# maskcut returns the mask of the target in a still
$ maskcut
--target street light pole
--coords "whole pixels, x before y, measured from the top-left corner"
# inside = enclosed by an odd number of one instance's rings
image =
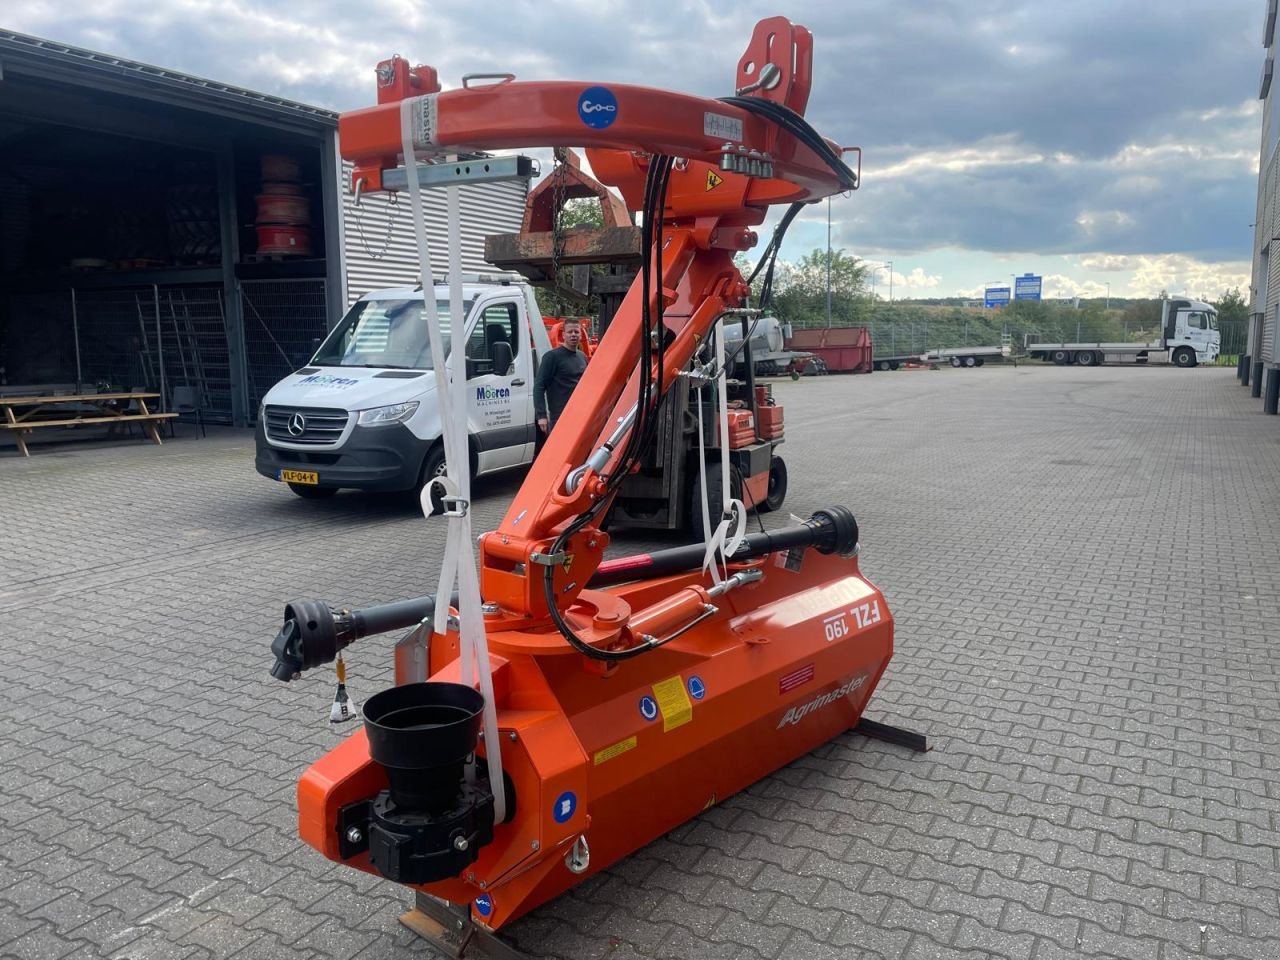
[[[832,256],[831,243],[831,198],[829,194],[828,199],[827,224],[826,291],[826,325],[829,330],[832,321],[831,314],[832,298],[831,275],[831,260]]]
[[[892,305],[893,299],[893,260],[887,261],[889,272],[889,301]]]
[[[1106,284],[1107,295],[1106,293],[1106,309],[1109,310],[1110,292],[1110,284],[1108,281]]]

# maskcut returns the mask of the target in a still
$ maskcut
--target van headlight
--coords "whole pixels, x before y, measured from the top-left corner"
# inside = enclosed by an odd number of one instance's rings
[[[419,406],[419,401],[409,401],[390,405],[368,409],[360,412],[358,416],[357,424],[361,426],[379,426],[405,422],[415,413]]]

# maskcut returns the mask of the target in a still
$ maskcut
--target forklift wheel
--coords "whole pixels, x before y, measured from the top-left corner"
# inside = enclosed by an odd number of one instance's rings
[[[700,541],[703,537],[703,495],[701,477],[697,470],[697,460],[696,456],[691,459],[689,469],[692,475],[689,491],[689,499],[687,517],[688,528],[695,540]],[[712,529],[719,523],[719,512],[722,501],[721,466],[719,460],[708,460],[706,467],[706,477],[709,490],[709,501]],[[743,486],[740,472],[736,467],[730,466],[730,499],[743,500]]]
[[[768,480],[768,486],[766,498],[758,506],[759,512],[772,512],[781,508],[786,497],[788,477],[785,461],[781,457],[775,456],[771,458]]]

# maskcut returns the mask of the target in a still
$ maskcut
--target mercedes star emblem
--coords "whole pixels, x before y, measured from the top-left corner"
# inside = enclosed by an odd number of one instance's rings
[[[304,434],[306,427],[306,421],[304,416],[299,412],[295,412],[290,419],[288,423],[288,431],[292,437],[299,437]]]

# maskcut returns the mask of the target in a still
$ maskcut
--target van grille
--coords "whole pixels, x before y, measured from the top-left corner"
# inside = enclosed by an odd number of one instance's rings
[[[267,405],[265,412],[265,431],[268,439],[297,444],[332,445],[339,440],[347,424],[349,416],[348,411],[338,409]],[[291,432],[290,426],[297,423],[294,416],[301,416],[301,432]]]

